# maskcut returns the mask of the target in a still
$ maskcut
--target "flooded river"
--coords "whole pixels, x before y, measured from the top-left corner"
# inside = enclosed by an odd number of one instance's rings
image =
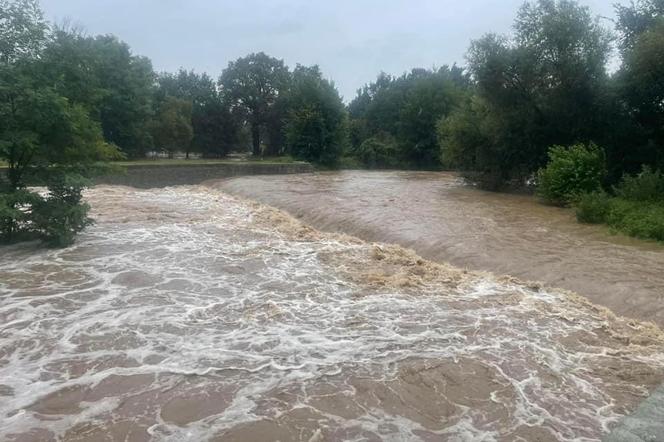
[[[654,326],[618,317],[572,293],[428,261],[398,246],[373,244],[342,234],[320,232],[279,211],[201,185],[144,191],[121,187],[97,187],[86,194],[97,222],[65,250],[43,250],[29,244],[2,248],[0,259],[0,440],[21,441],[342,441],[469,441],[583,441],[598,440],[664,380],[664,334]],[[414,244],[424,241],[418,219],[430,226],[441,219],[440,208],[423,190],[388,197],[390,176],[379,174],[356,178],[375,189],[358,203],[341,204],[344,186],[336,176],[250,178],[245,181],[262,198],[272,198],[278,187],[287,195],[274,204],[310,204],[317,198],[321,207],[312,217],[322,220],[324,212],[358,226],[386,207],[415,207],[419,198],[420,212],[402,211],[400,228],[387,208],[385,223]],[[458,261],[463,255],[459,239],[455,250],[450,237],[464,235],[472,249],[482,230],[508,229],[487,217],[491,207],[473,216],[470,207],[483,205],[458,190],[460,213],[447,214],[455,221],[436,242]],[[555,218],[525,229],[524,215],[514,214],[524,237],[556,224]],[[513,233],[498,244],[487,244],[486,257],[509,246],[519,235]],[[437,195],[457,191],[452,179],[441,182]],[[644,251],[645,259],[658,260],[657,251]],[[424,175],[421,190],[436,187]],[[607,247],[631,247],[607,242]],[[362,192],[351,185],[347,192]]]
[[[575,291],[622,315],[655,322],[664,328],[664,246],[612,234],[604,227],[576,223],[572,211],[538,204],[532,197],[480,191],[466,186],[454,174],[418,172],[350,172],[266,177],[242,177],[214,184],[215,188],[250,197],[285,210],[319,229],[356,235],[366,240],[394,243],[411,248],[426,258],[462,267],[512,275]]]

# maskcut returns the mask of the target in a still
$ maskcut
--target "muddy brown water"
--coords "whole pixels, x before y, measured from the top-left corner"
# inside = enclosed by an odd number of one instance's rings
[[[372,244],[347,235],[317,231],[280,211],[202,185],[146,190],[101,185],[85,194],[97,223],[80,236],[75,245],[63,250],[42,250],[31,244],[1,248],[0,262],[0,440],[21,441],[384,441],[515,441],[597,441],[664,380],[664,336],[658,327],[620,317],[569,292],[429,261],[397,245]],[[310,192],[327,205],[331,192]]]
[[[539,281],[554,287],[562,287],[579,293],[619,314],[664,325],[664,245],[652,243],[613,234],[606,227],[578,224],[570,210],[541,205],[530,196],[485,192],[466,186],[455,174],[420,172],[380,172],[351,171],[345,172],[266,177],[242,177],[210,184],[217,188],[235,194],[246,196],[285,210],[319,229],[356,235],[366,240],[394,243],[413,249],[426,258],[472,269],[512,275],[528,280]]]

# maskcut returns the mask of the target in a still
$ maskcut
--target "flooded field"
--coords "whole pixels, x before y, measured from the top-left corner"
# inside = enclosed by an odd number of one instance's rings
[[[572,211],[538,204],[532,197],[479,191],[466,186],[453,174],[429,172],[383,172],[350,171],[346,172],[264,177],[244,177],[213,183],[214,187],[236,194],[246,196],[285,210],[317,228],[327,231],[348,233],[367,240],[394,243],[416,250],[418,254],[438,262],[448,262],[461,267],[517,276],[521,279],[539,281],[554,287],[562,287],[582,294],[619,314],[655,322],[664,328],[664,246],[612,234],[603,226],[582,225],[576,222]]]
[[[276,210],[202,186],[143,191],[120,187],[98,187],[86,194],[97,222],[68,250],[44,250],[28,245],[3,248],[0,260],[0,440],[21,441],[177,441],[186,440],[253,441],[349,441],[454,440],[515,441],[598,440],[664,380],[664,336],[658,327],[618,317],[572,293],[428,261],[398,246],[372,244],[341,234],[321,233]],[[322,207],[342,194],[314,189],[307,191],[290,176],[272,184],[300,196],[302,205],[317,197]],[[465,234],[472,251],[473,219],[468,213],[468,229],[450,225],[447,237]],[[417,222],[401,214],[405,224],[394,234],[417,237]],[[376,196],[386,191],[377,185],[374,196],[362,201],[369,214],[376,214]],[[338,204],[320,210],[337,211],[356,220],[355,208]],[[423,221],[432,223],[437,211],[429,200]],[[261,178],[250,178],[256,192],[269,185]],[[489,243],[486,256],[502,247]],[[538,226],[521,233],[533,236]],[[408,198],[425,198],[419,191]]]

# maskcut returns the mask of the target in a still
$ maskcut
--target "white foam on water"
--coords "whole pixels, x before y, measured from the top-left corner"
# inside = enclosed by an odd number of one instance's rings
[[[536,427],[553,440],[598,440],[624,414],[623,401],[646,394],[651,386],[597,371],[600,366],[637,366],[661,380],[664,376],[664,355],[660,348],[629,346],[606,337],[607,317],[580,304],[570,303],[563,292],[537,290],[491,277],[476,277],[461,288],[432,284],[413,289],[389,287],[372,288],[350,280],[321,259],[323,254],[358,254],[370,246],[325,235],[318,240],[297,240],[284,232],[253,221],[255,208],[241,200],[197,186],[144,191],[108,187],[92,190],[88,196],[100,221],[82,234],[75,245],[63,250],[41,250],[28,245],[6,248],[0,261],[0,439],[42,428],[56,437],[80,437],[82,425],[109,427],[119,422],[130,422],[154,440],[205,440],[265,420],[294,428],[301,424],[300,440],[346,439],[351,440],[512,440]],[[205,402],[205,394],[217,394],[209,400],[213,408],[179,421],[164,409],[171,401],[191,396]],[[408,396],[413,388],[424,393],[423,402],[438,398],[452,410],[446,415],[438,414],[444,405],[420,403]],[[467,380],[485,387],[466,386],[474,402],[468,405],[463,386],[453,385],[467,369]],[[299,422],[297,412],[315,416],[315,424]],[[371,389],[386,389],[377,400]],[[333,399],[344,406],[324,405]],[[184,405],[174,415],[188,413]]]

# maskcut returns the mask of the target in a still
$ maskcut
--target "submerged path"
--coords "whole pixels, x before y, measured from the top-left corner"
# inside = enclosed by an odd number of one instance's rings
[[[349,171],[348,172],[259,177],[243,177],[209,184],[222,190],[252,198],[282,209],[322,230],[352,234],[366,240],[394,243],[411,248],[426,258],[472,269],[511,275],[575,291],[619,314],[664,325],[664,246],[610,234],[606,227],[577,224],[572,211],[541,205],[528,196],[485,192],[467,187],[453,174],[424,172],[383,172]]]

